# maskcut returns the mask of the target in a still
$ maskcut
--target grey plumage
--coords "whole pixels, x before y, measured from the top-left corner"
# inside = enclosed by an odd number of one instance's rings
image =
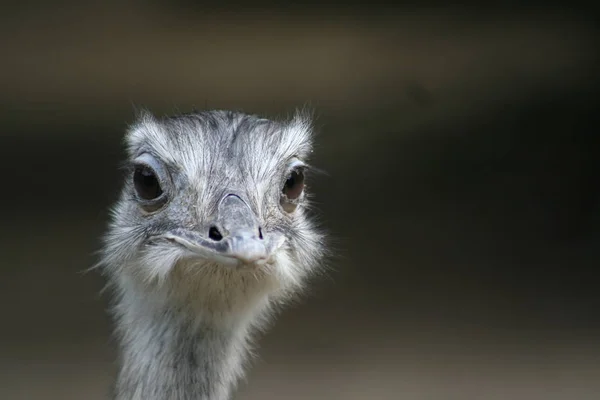
[[[264,326],[274,308],[300,289],[306,277],[318,269],[323,250],[323,236],[307,216],[308,199],[303,186],[304,171],[310,170],[308,162],[312,149],[312,129],[308,115],[298,113],[288,121],[274,121],[234,112],[211,111],[158,119],[145,112],[129,130],[126,136],[128,171],[120,198],[112,211],[112,218],[104,243],[100,265],[114,291],[114,317],[121,350],[119,374],[115,389],[116,399],[188,399],[219,400],[228,399],[243,371],[252,332]]]

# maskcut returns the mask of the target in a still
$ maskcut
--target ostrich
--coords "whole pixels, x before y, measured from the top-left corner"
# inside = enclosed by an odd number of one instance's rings
[[[115,332],[119,345],[119,368],[113,396],[119,400],[189,399],[218,400],[229,399],[246,364],[252,333],[264,327],[275,309],[299,291],[308,276],[318,270],[323,252],[323,236],[308,216],[304,176],[309,169],[308,158],[312,151],[312,131],[310,118],[300,111],[287,121],[275,121],[231,111],[207,111],[159,118],[144,111],[126,133],[127,174],[120,198],[112,210],[99,265],[113,291]]]

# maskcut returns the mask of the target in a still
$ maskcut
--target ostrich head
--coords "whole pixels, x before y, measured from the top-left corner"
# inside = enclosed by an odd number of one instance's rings
[[[322,252],[322,236],[308,219],[305,175],[310,171],[308,160],[311,150],[311,126],[307,117],[299,112],[290,121],[279,122],[234,112],[213,111],[158,119],[145,112],[128,131],[126,141],[128,155],[125,182],[119,201],[112,211],[112,221],[105,239],[102,265],[122,296],[129,296],[133,285],[153,301],[168,302],[179,308],[191,307],[205,318],[216,324],[245,318],[252,310],[263,309],[294,292],[318,263]]]

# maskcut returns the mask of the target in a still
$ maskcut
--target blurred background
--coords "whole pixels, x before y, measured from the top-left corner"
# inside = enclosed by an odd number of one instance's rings
[[[107,220],[107,210],[120,188],[123,133],[140,105],[159,115],[206,108],[233,109],[279,118],[306,104],[315,110],[318,135],[314,164],[328,172],[312,183],[321,218],[332,236],[337,256],[327,277],[314,282],[308,296],[282,314],[272,329],[259,339],[259,355],[236,399],[400,399],[404,400],[597,399],[600,388],[600,279],[597,271],[600,252],[600,146],[595,101],[600,93],[598,74],[598,34],[591,11],[581,4],[466,8],[441,7],[431,2],[401,6],[378,4],[337,6],[314,2],[305,4],[174,1],[143,2],[36,1],[3,3],[0,14],[0,153],[2,221],[0,231],[0,399],[106,399],[115,374],[115,351],[101,276],[82,272],[93,264]]]

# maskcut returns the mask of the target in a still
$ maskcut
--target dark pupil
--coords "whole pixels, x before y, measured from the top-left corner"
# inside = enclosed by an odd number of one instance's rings
[[[162,190],[155,174],[151,169],[145,166],[140,166],[135,168],[134,175],[134,185],[139,197],[145,200],[151,200],[157,198],[162,194]]]
[[[292,172],[286,181],[283,192],[290,199],[295,199],[299,197],[303,190],[304,186],[303,181],[304,183],[304,174],[300,171],[292,171]]]
[[[286,188],[288,189],[292,189],[297,179],[297,174],[296,172],[292,172],[291,176],[287,179],[286,184]]]

